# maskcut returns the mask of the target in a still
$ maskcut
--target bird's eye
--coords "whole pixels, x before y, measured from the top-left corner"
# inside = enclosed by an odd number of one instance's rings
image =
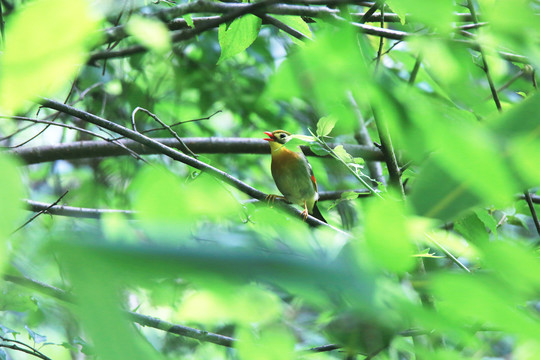
[[[281,135],[280,133],[280,138],[282,138],[282,139],[286,137],[286,135],[282,133]]]

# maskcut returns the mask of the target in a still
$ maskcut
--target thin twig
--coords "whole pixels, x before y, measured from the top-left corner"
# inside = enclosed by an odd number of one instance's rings
[[[489,68],[485,54],[481,45],[478,43],[478,50],[482,59],[483,69],[486,75],[492,96],[496,106],[499,112],[501,112],[502,108],[498,94],[492,77]],[[477,24],[479,23],[475,8],[472,0],[467,0],[467,6],[471,14],[473,21],[473,23]]]
[[[404,200],[405,194],[402,182],[401,181],[401,173],[393,145],[388,127],[385,121],[379,117],[376,109],[373,109],[373,114],[381,143],[381,149],[383,153],[389,174],[390,183],[399,193]]]
[[[464,270],[469,273],[471,273],[471,271],[462,263],[449,251],[437,241],[425,233],[424,235],[434,244],[448,257],[458,266]]]
[[[264,21],[268,23],[296,38],[302,41],[311,41],[311,39],[304,34],[297,30],[291,27],[279,20],[274,17],[267,14],[255,14],[259,17]]]
[[[58,199],[47,208],[40,211],[33,216],[27,221],[12,232],[10,235],[12,235],[27,225],[39,216],[44,213],[48,211],[47,210],[54,206],[58,204],[62,199],[69,191],[65,191]]]
[[[30,122],[37,124],[44,124],[61,127],[69,129],[88,134],[101,139],[105,141],[121,148],[136,159],[147,163],[147,161],[140,157],[141,156],[131,149],[127,147],[121,142],[114,139],[108,138],[92,131],[71,125],[44,120],[39,119],[35,119],[21,116],[10,116],[0,115],[0,118],[12,119]],[[13,153],[17,153],[19,151],[25,152],[29,149],[21,149],[19,150],[14,150]]]
[[[380,8],[381,8],[381,20],[379,21],[384,21],[384,10],[383,12],[384,5],[384,1],[375,1],[375,2],[361,18],[359,22],[363,24],[369,21],[374,13]]]
[[[415,63],[410,75],[409,82],[408,80],[409,85],[413,85],[416,80],[416,78],[420,69],[422,62],[422,57],[420,53],[416,58]]]
[[[536,228],[538,234],[540,235],[540,222],[535,209],[533,201],[531,195],[528,190],[524,192],[525,199],[527,203]]]
[[[17,340],[12,339],[8,339],[0,335],[0,340],[6,343],[14,343],[10,345],[0,343],[0,348],[6,348],[25,353],[36,357],[45,360],[53,360],[36,349],[27,344]]]
[[[375,68],[375,72],[376,72],[380,64],[384,42],[384,38],[383,37],[379,37],[379,44],[377,52],[377,58]],[[377,1],[376,4],[379,4],[381,9],[381,18],[380,27],[384,29],[384,9],[385,3],[384,5],[384,0],[380,1]]]
[[[51,215],[66,216],[71,217],[100,219],[103,215],[114,214],[120,214],[132,219],[135,211],[115,209],[100,209],[76,207],[61,205],[56,205],[40,202],[29,200],[23,200],[29,211],[39,212],[44,211]]]
[[[366,123],[358,105],[352,93],[348,92],[347,96],[355,114],[358,128],[355,132],[354,136],[358,143],[362,145],[369,145],[373,143],[370,135],[367,128]],[[366,160],[366,164],[369,171],[370,177],[377,181],[373,184],[376,188],[378,182],[386,186],[386,180],[383,175],[383,171],[380,162]]]
[[[172,128],[163,122],[153,113],[146,109],[141,107],[136,107],[132,113],[132,124],[135,131],[137,131],[135,128],[135,115],[139,110],[144,112],[152,118],[170,132],[178,142],[180,145],[180,149],[185,153],[195,158],[199,157],[190,150],[184,142]]]
[[[358,174],[357,170],[353,168],[348,164],[340,157],[334,151],[322,138],[317,136],[310,131],[312,136],[315,138],[316,142],[320,144],[332,157],[344,165],[363,185],[373,194],[382,199],[382,197],[379,192],[371,187],[363,178],[364,174],[360,175]]]

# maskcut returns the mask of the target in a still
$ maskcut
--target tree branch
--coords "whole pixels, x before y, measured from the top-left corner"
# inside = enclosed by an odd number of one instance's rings
[[[70,217],[85,218],[100,219],[103,215],[114,214],[119,214],[127,216],[130,219],[136,212],[128,210],[106,209],[100,209],[76,207],[61,205],[50,204],[36,201],[28,200],[23,200],[27,209],[34,212],[45,212],[51,215],[67,216]]]
[[[111,143],[102,141],[79,141],[76,142],[17,149],[7,152],[19,157],[27,164],[33,164],[61,160],[69,160],[89,158],[119,156],[128,155],[128,151],[123,148]],[[261,139],[245,138],[221,138],[209,137],[207,138],[183,138],[183,142],[194,152],[204,154],[270,154],[268,143]],[[349,154],[355,157],[361,157],[370,161],[379,161],[383,160],[382,152],[375,147],[349,144],[342,144]],[[161,152],[133,140],[125,139],[116,141],[137,154],[156,154]],[[175,138],[151,138],[167,147],[177,148],[181,146]],[[306,146],[301,146],[303,152],[308,156],[317,156]],[[328,144],[334,147],[338,144]]]
[[[101,209],[77,207],[45,203],[31,200],[23,199],[27,210],[35,212],[46,212],[47,214],[54,215],[81,218],[100,219],[103,215],[114,214],[120,214],[125,216],[130,219],[134,216],[136,212],[131,210],[113,209]],[[335,200],[340,199],[342,194],[346,192],[353,192],[357,193],[359,197],[371,196],[371,191],[364,189],[359,190],[323,191],[319,192],[319,201]],[[254,202],[258,202],[258,200],[253,199]]]

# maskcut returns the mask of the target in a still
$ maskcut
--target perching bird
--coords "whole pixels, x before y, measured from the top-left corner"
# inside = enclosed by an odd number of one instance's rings
[[[293,138],[289,132],[282,130],[276,130],[272,132],[263,132],[270,138],[264,138],[269,142],[272,157],[271,166],[272,175],[277,187],[284,196],[285,199],[304,208],[303,214],[306,219],[308,213],[321,221],[326,222],[319,210],[317,206],[317,201],[319,197],[317,190],[317,184],[311,166],[300,149],[298,152],[292,151],[283,145]],[[271,195],[271,199],[277,197],[276,195]]]

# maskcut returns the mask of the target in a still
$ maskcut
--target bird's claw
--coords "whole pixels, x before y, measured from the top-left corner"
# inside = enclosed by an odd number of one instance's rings
[[[306,221],[308,217],[308,210],[306,209],[304,209],[301,214],[303,218],[303,221]]]
[[[266,196],[265,201],[272,207],[276,199],[280,199],[285,200],[285,197],[278,195],[274,194],[270,194]]]

